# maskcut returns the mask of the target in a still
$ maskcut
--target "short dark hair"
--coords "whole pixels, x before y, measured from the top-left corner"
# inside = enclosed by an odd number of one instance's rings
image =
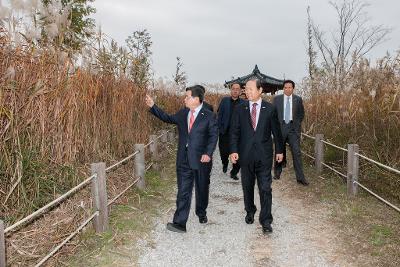
[[[240,88],[242,88],[241,84],[238,82],[233,82],[230,86],[231,89],[233,86],[233,85],[238,84]]]
[[[283,84],[283,88],[284,87],[286,83],[291,83],[294,89],[295,87],[295,83],[291,80],[284,80]]]
[[[191,91],[192,98],[193,97],[199,97],[200,103],[202,103],[204,99],[205,89],[203,86],[199,85],[193,85],[195,86],[188,87],[187,86],[186,91]]]
[[[259,79],[255,78],[251,79],[250,79],[246,82],[251,81],[255,81],[256,83],[256,88],[259,90],[261,87],[261,81]]]

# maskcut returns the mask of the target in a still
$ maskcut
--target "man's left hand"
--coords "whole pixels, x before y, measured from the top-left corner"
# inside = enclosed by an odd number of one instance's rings
[[[279,163],[283,161],[283,154],[276,154],[276,161]]]
[[[205,155],[202,155],[200,162],[205,163],[212,161],[211,160],[211,159],[208,155],[204,154]]]

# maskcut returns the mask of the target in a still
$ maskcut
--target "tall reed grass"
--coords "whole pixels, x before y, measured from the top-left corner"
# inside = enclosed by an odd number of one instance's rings
[[[326,138],[334,143],[345,147],[350,143],[358,144],[360,148],[360,153],[395,168],[400,169],[400,53],[393,57],[387,56],[377,62],[377,66],[372,66],[368,60],[361,60],[352,70],[346,82],[348,90],[341,92],[329,91],[329,81],[323,80],[315,81],[320,87],[314,88],[314,91],[304,91],[305,99],[306,116],[304,126],[305,131],[313,134],[320,133],[324,134]],[[360,163],[361,169],[361,181],[383,196],[400,205],[400,177],[361,159]],[[332,151],[326,155],[326,160],[332,162],[345,160],[339,151]]]
[[[94,74],[83,69],[75,68],[69,60],[61,64],[55,53],[42,51],[39,56],[35,51],[22,48],[11,49],[4,37],[0,42],[0,70],[1,76],[0,87],[0,172],[2,179],[0,186],[1,218],[6,212],[8,220],[19,217],[36,208],[79,181],[87,169],[83,165],[91,162],[122,157],[132,152],[134,144],[147,142],[149,133],[161,124],[149,116],[143,100],[148,89],[138,87],[130,80],[112,75]],[[180,98],[164,91],[154,90],[159,102],[170,113],[180,107],[182,102]]]

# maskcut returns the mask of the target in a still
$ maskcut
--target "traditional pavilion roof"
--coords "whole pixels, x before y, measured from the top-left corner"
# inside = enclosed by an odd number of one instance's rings
[[[231,84],[236,83],[241,84],[239,85],[243,88],[245,86],[246,82],[252,79],[259,79],[264,93],[268,93],[275,94],[275,92],[282,89],[284,80],[282,80],[268,76],[260,72],[257,65],[255,65],[253,72],[243,77],[239,77],[230,81],[225,81],[225,82],[224,86],[228,88],[229,88]]]

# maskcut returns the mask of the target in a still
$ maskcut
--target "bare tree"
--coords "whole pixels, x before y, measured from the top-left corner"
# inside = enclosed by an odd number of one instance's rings
[[[152,51],[150,50],[152,43],[150,33],[145,29],[143,30],[137,30],[130,36],[126,40],[126,44],[129,50],[132,61],[130,72],[132,78],[136,84],[142,87],[146,87],[150,81],[151,77],[150,68],[151,70],[151,59]]]
[[[309,58],[308,67],[310,82],[310,87],[313,92],[314,86],[314,76],[317,69],[316,62],[316,57],[317,53],[315,52],[313,44],[313,31],[312,22],[310,14],[310,8],[308,5],[307,9],[308,19],[307,28],[307,32],[308,46],[307,53]]]
[[[330,33],[331,37],[328,41],[326,37],[326,33],[316,24],[310,19],[313,36],[319,51],[322,57],[324,69],[333,76],[335,89],[340,90],[344,90],[344,82],[349,72],[355,63],[378,45],[384,41],[386,36],[390,33],[391,29],[387,28],[382,25],[368,25],[368,17],[365,10],[368,5],[364,2],[360,0],[345,0],[342,2],[329,2],[336,12],[338,20],[338,29]]]
[[[182,70],[183,64],[180,57],[176,57],[177,62],[176,66],[176,70],[174,76],[173,74],[173,79],[177,86],[181,88],[182,86],[182,88],[186,87],[187,80],[187,76],[185,72],[185,71]]]

